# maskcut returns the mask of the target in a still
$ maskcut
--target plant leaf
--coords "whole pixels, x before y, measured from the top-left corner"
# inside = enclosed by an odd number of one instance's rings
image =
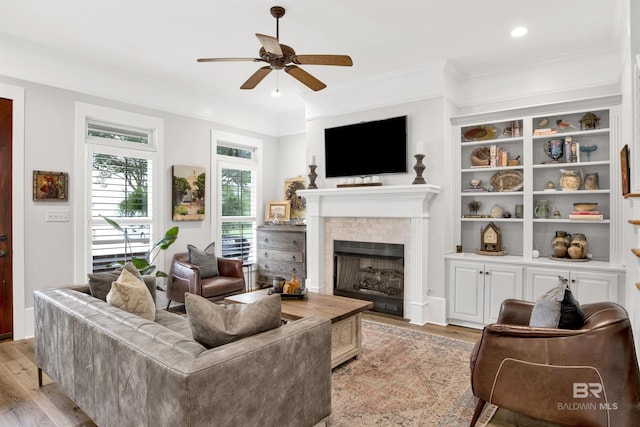
[[[123,233],[125,232],[118,223],[111,219],[101,214],[98,215],[101,217],[115,229]]]

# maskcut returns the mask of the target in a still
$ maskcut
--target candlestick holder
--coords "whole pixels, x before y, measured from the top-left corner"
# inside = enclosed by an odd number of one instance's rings
[[[308,175],[310,182],[307,188],[308,189],[318,189],[317,184],[316,186],[315,181],[318,175],[315,171],[317,167],[317,165],[309,165],[310,172]]]
[[[426,184],[426,182],[422,175],[426,167],[422,162],[425,156],[424,154],[417,154],[413,156],[416,158],[416,163],[413,167],[416,173],[416,177],[412,183],[413,184]]]

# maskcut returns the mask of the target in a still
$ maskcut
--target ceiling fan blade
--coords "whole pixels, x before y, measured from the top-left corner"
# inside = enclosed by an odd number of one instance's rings
[[[271,36],[255,33],[256,36],[266,51],[267,52],[279,56],[283,56],[283,53],[277,38]]]
[[[223,62],[240,61],[244,61],[259,62],[263,60],[259,58],[200,58],[196,60],[198,61],[196,62]]]
[[[243,89],[252,89],[256,87],[272,70],[270,66],[265,66],[260,68],[251,76],[247,80],[240,88]]]
[[[320,65],[343,66],[352,66],[353,64],[351,57],[347,55],[296,55],[292,57],[292,62],[296,64],[307,65]]]
[[[286,72],[311,89],[317,91],[324,89],[326,86],[325,84],[310,74],[297,66],[291,65],[284,68]]]

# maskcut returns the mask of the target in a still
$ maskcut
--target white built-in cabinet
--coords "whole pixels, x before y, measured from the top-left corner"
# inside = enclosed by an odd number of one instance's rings
[[[454,165],[452,177],[455,204],[454,215],[455,244],[461,247],[461,252],[452,251],[446,255],[448,322],[477,327],[496,321],[501,302],[509,297],[533,301],[558,283],[558,275],[568,278],[572,291],[580,303],[607,301],[622,303],[624,276],[622,241],[620,150],[624,144],[620,141],[620,96],[602,98],[455,117],[451,119],[454,150]],[[590,257],[588,261],[554,260],[551,243],[557,231],[586,234]],[[489,256],[475,253],[480,244],[480,232],[491,220],[500,228],[506,256]],[[562,157],[552,162],[546,150],[551,139],[571,140],[593,150],[578,152],[577,158]],[[576,203],[594,202],[604,218],[600,221],[581,221],[568,218]],[[478,167],[474,155],[504,151],[504,162],[494,162],[488,167]],[[575,171],[582,175],[582,184],[576,189],[563,188],[563,171]],[[549,217],[536,216],[535,210],[541,200],[547,200],[550,208]],[[583,178],[588,174],[598,174],[598,189],[586,188]],[[471,180],[482,180],[480,186],[489,191],[472,191]],[[471,201],[479,202],[480,208],[474,213],[469,208]],[[501,210],[512,215],[495,218],[491,214]],[[522,205],[522,217],[516,217],[516,205]],[[598,118],[598,123],[585,121],[592,114]],[[522,176],[520,185],[514,185],[514,176]],[[552,130],[547,134],[539,134],[542,127]],[[560,217],[552,216],[556,210]]]
[[[465,261],[451,261],[448,268],[449,280],[449,317],[453,318],[464,324],[468,322],[472,324],[482,324],[496,322],[499,313],[500,306],[505,298],[522,298],[523,269],[522,267],[488,263]]]
[[[559,275],[569,280],[569,284],[572,292],[578,301],[582,304],[606,301],[619,302],[619,284],[622,278],[620,273],[608,272],[587,271],[578,269],[540,268],[533,267],[527,268],[526,277],[525,299],[533,301],[558,284],[558,277]]]

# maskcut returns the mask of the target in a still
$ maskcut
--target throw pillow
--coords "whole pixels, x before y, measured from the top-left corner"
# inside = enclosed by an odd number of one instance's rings
[[[215,252],[215,244],[212,243],[202,250],[190,244],[187,245],[189,260],[190,263],[199,267],[201,274],[201,278],[205,278],[217,276],[219,275],[217,262],[217,258]]]
[[[91,295],[106,302],[106,297],[110,290],[113,282],[117,280],[124,268],[134,275],[142,280],[142,277],[134,265],[129,260],[124,266],[113,271],[88,274],[89,283],[89,287]]]
[[[110,304],[131,313],[153,321],[155,318],[155,304],[147,287],[144,282],[126,269],[123,269],[117,280],[112,283],[111,289],[107,295],[106,301]]]
[[[185,305],[188,319],[194,339],[207,348],[212,348],[262,332],[279,327],[281,323],[281,297],[277,295],[270,295],[260,300],[250,304],[216,304],[196,294],[185,293]]]
[[[582,327],[585,317],[580,305],[573,295],[568,285],[566,277],[558,276],[559,280],[559,285],[550,290],[537,300],[531,315],[529,326],[538,327],[545,327],[565,329],[578,329]]]
[[[567,287],[564,292],[564,298],[561,304],[561,314],[558,327],[565,329],[579,329],[583,326],[585,317],[584,313],[580,305],[573,295],[569,288]]]
[[[530,318],[529,326],[536,327],[558,328],[561,315],[561,306],[564,296],[564,285],[561,281],[560,286],[554,287],[541,296],[536,302]]]

